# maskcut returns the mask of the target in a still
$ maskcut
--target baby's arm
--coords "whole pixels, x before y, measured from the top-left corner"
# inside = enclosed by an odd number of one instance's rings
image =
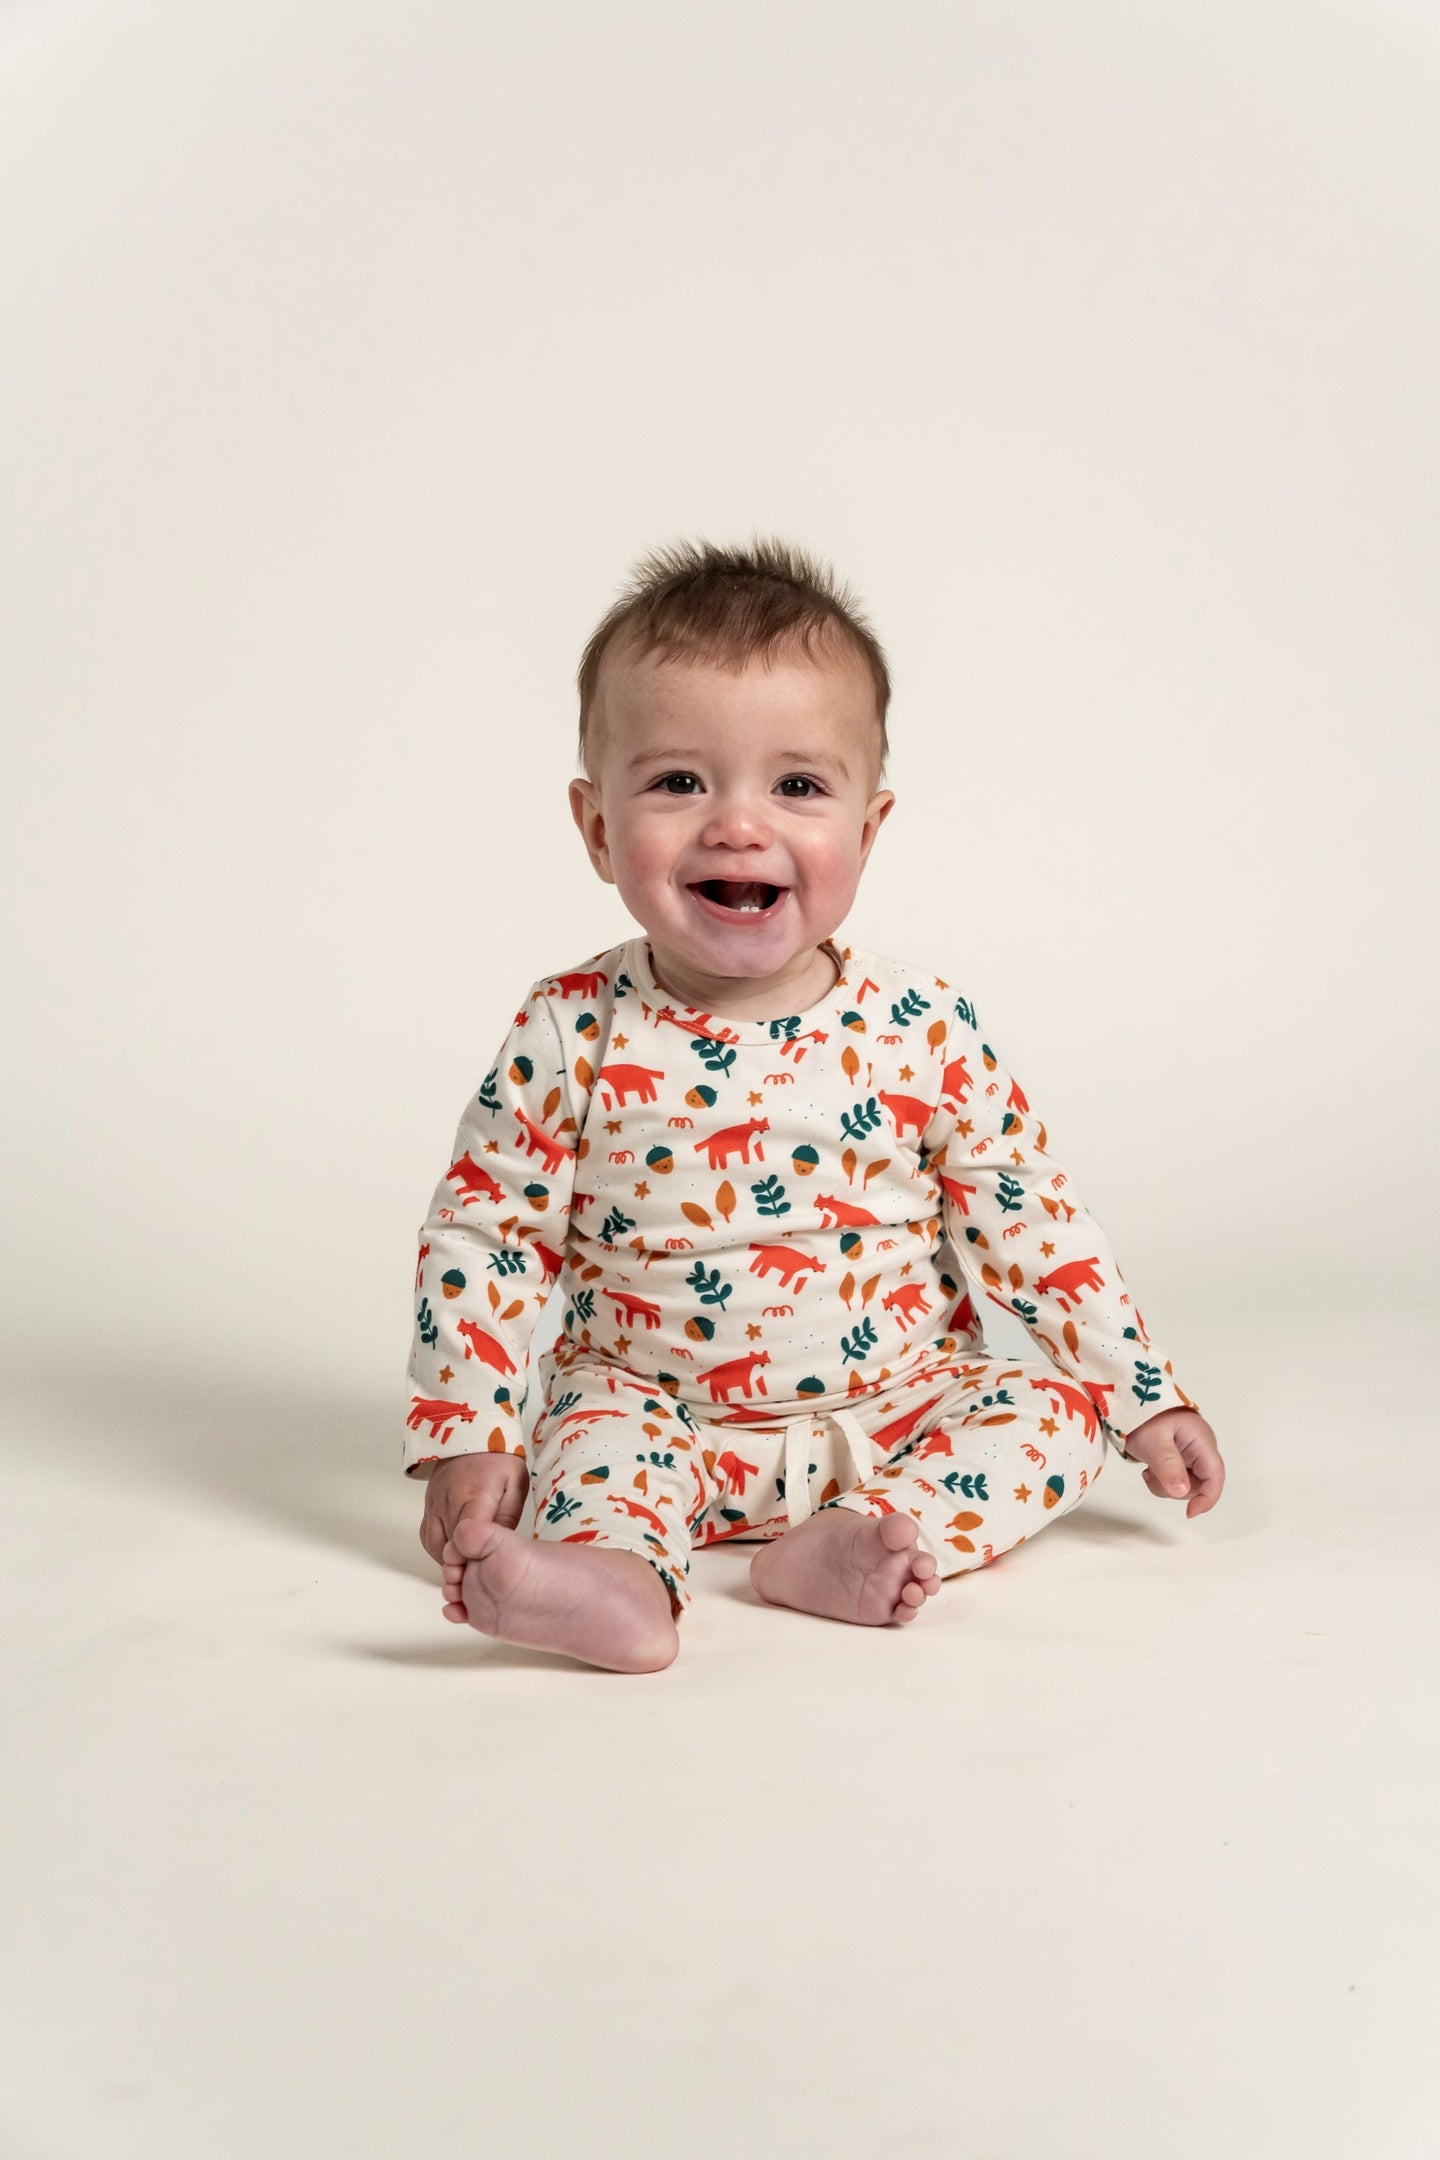
[[[562,1263],[578,1136],[560,1030],[540,985],[521,1009],[490,1071],[462,1115],[451,1156],[420,1232],[403,1467],[429,1481],[422,1538],[428,1552],[442,1524],[447,1535],[459,1513],[489,1502],[502,1522],[523,1503],[527,1477],[521,1420],[528,1352],[535,1321]]]
[[[1194,1406],[1173,1379],[1170,1364],[1151,1344],[1103,1230],[1085,1206],[1067,1172],[1046,1151],[1044,1126],[1023,1090],[980,1035],[969,1002],[961,997],[950,1022],[941,1110],[923,1138],[942,1184],[946,1232],[980,1293],[1017,1315],[1055,1364],[1079,1383],[1099,1411],[1108,1438],[1124,1454],[1123,1437],[1164,1410]]]

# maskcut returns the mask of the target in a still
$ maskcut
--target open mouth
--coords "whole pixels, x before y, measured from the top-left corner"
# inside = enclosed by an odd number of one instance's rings
[[[756,881],[708,879],[690,888],[714,906],[735,914],[750,915],[766,913],[778,903],[784,889],[773,884]]]

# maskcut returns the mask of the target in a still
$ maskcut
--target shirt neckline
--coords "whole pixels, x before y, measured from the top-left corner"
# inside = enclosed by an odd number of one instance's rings
[[[765,1019],[735,1019],[721,1013],[709,1013],[670,996],[657,982],[651,964],[648,939],[641,937],[630,940],[625,947],[625,969],[648,1004],[691,1027],[694,1033],[740,1044],[772,1044],[790,1034],[805,1031],[846,1010],[853,1002],[852,964],[856,949],[831,937],[820,942],[835,958],[840,973],[827,994],[800,1013],[780,1013]],[[785,1022],[798,1022],[798,1026],[786,1027]]]

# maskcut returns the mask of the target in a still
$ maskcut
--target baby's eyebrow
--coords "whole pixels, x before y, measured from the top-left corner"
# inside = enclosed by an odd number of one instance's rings
[[[801,767],[826,768],[848,780],[848,769],[843,759],[826,751],[786,751],[777,752],[777,763],[787,768]],[[653,763],[682,765],[699,761],[705,753],[698,748],[663,748],[643,750],[629,759],[625,768],[632,771]]]
[[[848,778],[848,769],[843,759],[829,752],[812,750],[804,752],[786,751],[779,753],[780,762],[793,766],[809,766],[829,769],[844,778]]]

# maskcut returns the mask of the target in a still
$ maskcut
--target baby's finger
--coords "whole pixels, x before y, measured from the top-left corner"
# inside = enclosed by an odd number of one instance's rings
[[[1192,1477],[1197,1488],[1187,1507],[1187,1516],[1199,1515],[1211,1509],[1219,1499],[1224,1485],[1224,1468],[1217,1455],[1214,1460],[1192,1465]]]
[[[1171,1444],[1159,1452],[1147,1470],[1146,1481],[1152,1492],[1164,1497],[1184,1497],[1190,1490],[1189,1473],[1179,1451]]]

